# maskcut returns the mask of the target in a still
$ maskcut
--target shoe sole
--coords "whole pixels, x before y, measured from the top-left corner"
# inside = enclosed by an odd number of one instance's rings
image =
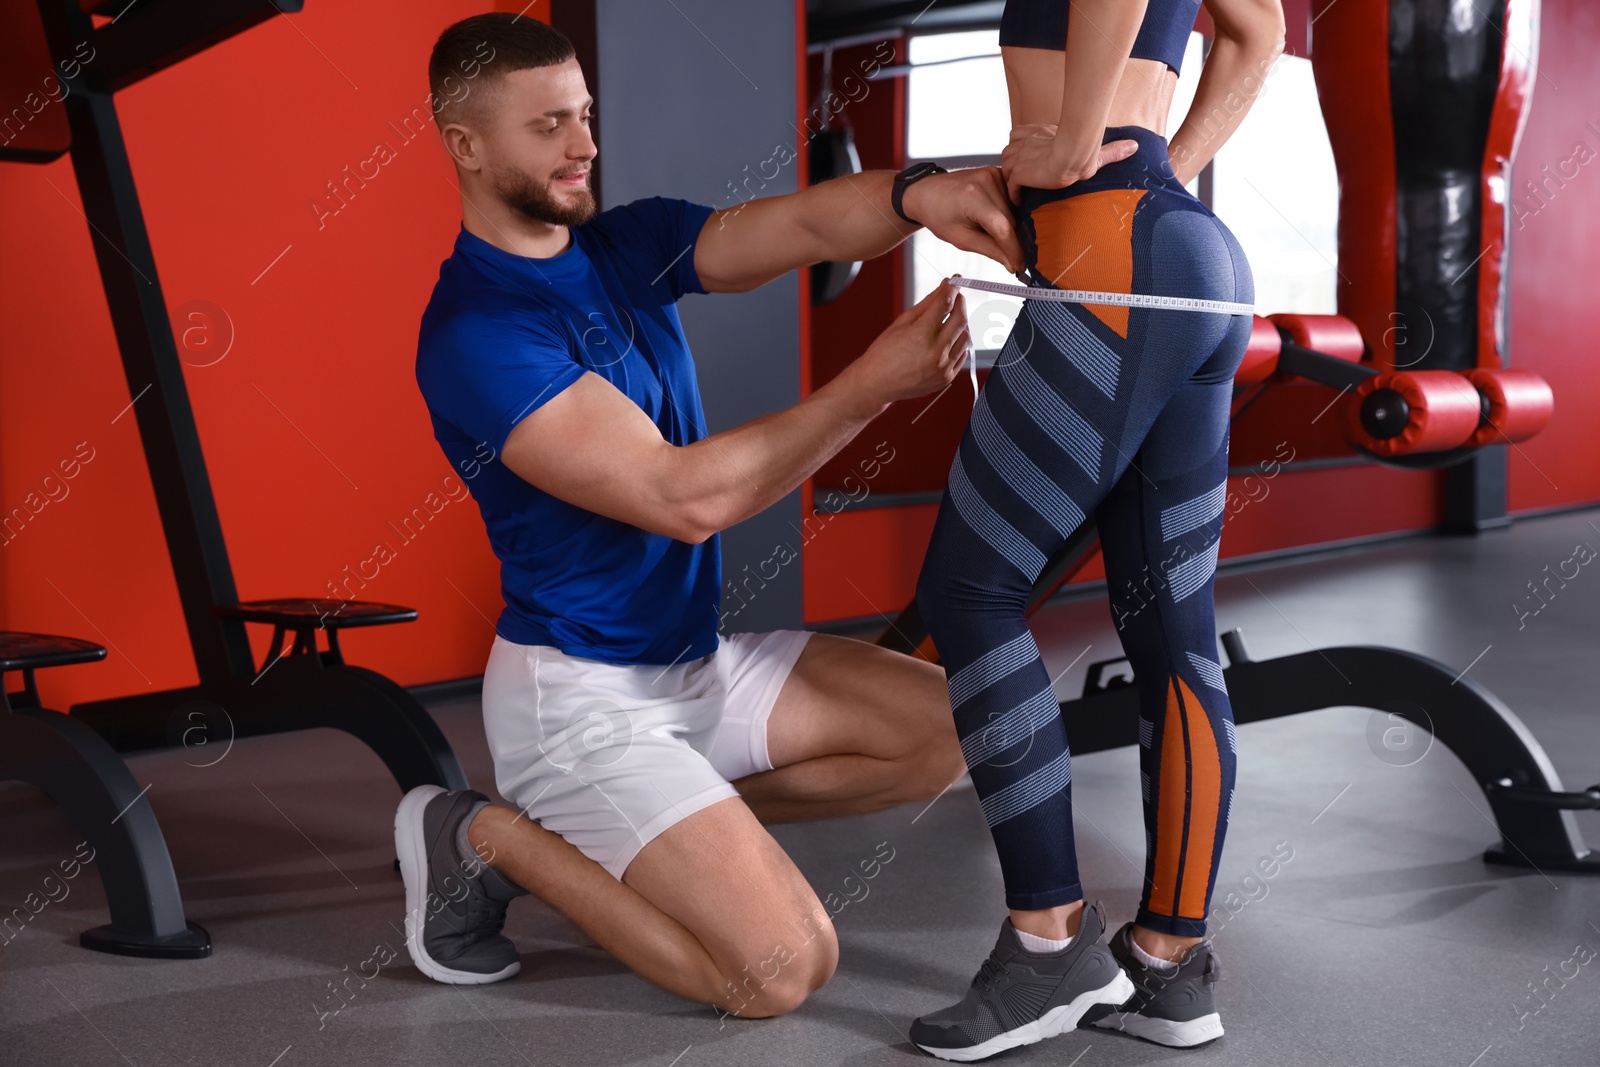
[[[1133,1013],[1121,1014],[1115,1012],[1091,1024],[1097,1027],[1118,1031],[1158,1044],[1170,1047],[1192,1047],[1220,1038],[1224,1033],[1219,1014],[1213,1013],[1186,1021],[1175,1021]]]
[[[977,1045],[964,1048],[943,1048],[917,1045],[924,1051],[935,1057],[949,1061],[968,1062],[984,1059],[1009,1049],[1035,1043],[1075,1029],[1082,1016],[1097,1004],[1121,1005],[1134,995],[1135,989],[1131,979],[1119,967],[1116,979],[1099,989],[1086,991],[1067,1004],[1052,1009],[1036,1020],[1005,1032]]]
[[[406,794],[398,807],[394,822],[395,846],[405,887],[406,905],[406,942],[411,959],[419,971],[438,982],[449,984],[489,984],[516,975],[520,970],[520,959],[497,972],[481,973],[456,970],[439,963],[426,952],[423,941],[426,912],[426,888],[428,883],[427,852],[423,814],[428,803],[446,790],[439,785],[418,786]]]

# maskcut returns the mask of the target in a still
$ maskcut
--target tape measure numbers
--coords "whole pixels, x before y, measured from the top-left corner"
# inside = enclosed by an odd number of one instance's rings
[[[1100,305],[1108,305],[1217,313],[1231,315],[1254,315],[1253,304],[1147,294],[1131,294],[1047,288],[995,282],[957,276],[949,279],[954,286],[1025,299]]]

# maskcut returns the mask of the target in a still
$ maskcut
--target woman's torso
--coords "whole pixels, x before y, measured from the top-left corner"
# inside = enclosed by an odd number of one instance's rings
[[[1065,72],[1062,50],[1065,46],[1067,0],[1007,0],[1000,36],[1013,126],[1057,123],[1061,114]],[[1185,45],[1199,6],[1199,0],[1150,0],[1130,57],[1125,63],[1106,121],[1106,126],[1139,126],[1164,136]]]

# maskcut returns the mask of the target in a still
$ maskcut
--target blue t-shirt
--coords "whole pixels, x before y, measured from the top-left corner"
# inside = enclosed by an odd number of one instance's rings
[[[477,501],[500,567],[504,608],[495,629],[510,642],[553,646],[569,654],[616,663],[682,663],[716,651],[721,577],[719,537],[693,545],[579,508],[530,485],[499,461],[504,443],[514,426],[588,371],[601,375],[636,403],[672,445],[684,446],[707,435],[695,371],[674,303],[686,293],[704,293],[693,265],[695,244],[711,207],[655,197],[614,208],[571,230],[573,244],[552,258],[528,258],[506,252],[462,228],[421,320],[416,373],[440,446]]]

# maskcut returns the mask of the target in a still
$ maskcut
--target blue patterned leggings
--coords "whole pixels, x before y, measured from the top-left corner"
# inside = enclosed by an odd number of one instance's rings
[[[1224,509],[1231,386],[1252,326],[1248,315],[1048,302],[1029,300],[985,384],[951,469],[917,590],[917,604],[944,666],[958,734],[1000,858],[1008,908],[1030,911],[1070,903],[1083,897],[1074,849],[1070,754],[1056,696],[1024,616],[1032,585],[1052,553],[1091,513],[1098,524],[1114,618],[1139,691],[1141,762],[1147,854],[1137,923],[1179,936],[1202,936],[1235,787],[1234,727],[1213,630],[1213,583]],[[1142,128],[1121,127],[1106,135],[1140,140],[1139,153],[1064,191],[1026,190],[1021,219],[1037,285],[1251,302],[1254,282],[1239,244],[1215,216],[1172,178],[1163,139]]]

